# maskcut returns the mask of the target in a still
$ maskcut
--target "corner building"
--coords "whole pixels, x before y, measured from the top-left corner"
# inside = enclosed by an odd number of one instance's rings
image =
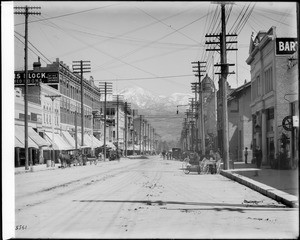
[[[252,35],[249,50],[249,55],[246,62],[251,68],[251,110],[253,127],[252,134],[252,142],[251,146],[253,151],[259,145],[262,150],[263,156],[262,165],[271,165],[273,160],[277,158],[280,152],[286,151],[288,156],[286,165],[289,165],[291,159],[298,159],[299,143],[298,135],[299,128],[294,126],[292,129],[288,130],[284,127],[286,122],[283,120],[287,117],[299,117],[298,84],[298,64],[296,59],[292,60],[293,55],[289,50],[293,50],[292,48],[297,45],[297,41],[293,38],[278,38],[276,34],[276,27],[272,27],[267,31],[260,31],[253,40]],[[288,49],[279,49],[278,43],[282,39],[286,41],[284,45]]]

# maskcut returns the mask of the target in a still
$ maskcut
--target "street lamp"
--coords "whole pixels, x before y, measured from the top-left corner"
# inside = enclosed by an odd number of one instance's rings
[[[47,95],[44,97],[49,97],[52,101],[52,145],[54,144],[54,100],[59,97],[61,97],[61,95]],[[55,151],[53,147],[53,146],[51,147],[53,148],[52,151],[53,151],[52,154],[52,167],[55,167]]]

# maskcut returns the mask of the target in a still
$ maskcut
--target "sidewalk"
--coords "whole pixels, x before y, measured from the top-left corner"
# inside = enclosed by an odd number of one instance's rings
[[[60,163],[56,163],[54,167],[47,167],[47,164],[41,164],[33,165],[33,171],[31,171],[31,167],[29,165],[29,170],[25,170],[25,168],[24,166],[20,167],[16,167],[15,170],[15,174],[20,174],[32,172],[44,171],[48,170],[52,170],[59,169],[61,165]],[[102,161],[98,161],[97,164],[99,164],[104,163],[103,159]],[[86,165],[92,165],[88,161]],[[106,162],[110,162],[107,157]],[[81,167],[79,166],[71,166],[74,167]],[[122,156],[121,159],[122,161]],[[115,161],[117,161],[116,159]]]
[[[278,170],[272,169],[268,166],[262,166],[262,169],[257,169],[255,164],[247,164],[240,162],[234,162],[234,169],[226,170],[221,170],[221,174],[248,187],[249,187],[265,195],[290,207],[298,207],[299,182],[299,177],[298,170]],[[258,171],[258,176],[254,176],[256,171]]]

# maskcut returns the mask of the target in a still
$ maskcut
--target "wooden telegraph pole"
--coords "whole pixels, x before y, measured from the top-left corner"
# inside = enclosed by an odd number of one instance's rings
[[[106,159],[106,114],[107,116],[106,112],[107,96],[108,94],[112,94],[112,83],[108,82],[103,82],[99,83],[100,94],[104,94],[104,126],[104,147],[103,151],[104,155],[104,162]]]
[[[221,97],[221,104],[222,108],[218,107],[218,116],[221,112],[222,117],[217,119],[221,119],[218,125],[221,126],[222,132],[222,155],[224,163],[224,169],[227,170],[229,169],[229,140],[228,119],[227,96],[227,75],[235,72],[228,72],[228,66],[233,66],[236,64],[227,64],[227,56],[226,52],[229,50],[237,50],[237,48],[227,48],[226,45],[228,43],[237,43],[237,41],[226,41],[226,37],[236,37],[236,34],[230,34],[226,35],[226,28],[225,3],[220,3],[221,7],[221,33],[218,35],[210,34],[206,34],[206,37],[219,37],[219,42],[214,41],[210,42],[206,41],[206,44],[219,44],[221,48],[217,49],[216,48],[210,49],[206,49],[206,51],[220,51],[220,56],[221,64],[214,64],[221,67],[221,73],[215,73],[217,74],[221,74],[221,77],[219,81],[219,89]]]
[[[81,146],[84,146],[84,88],[83,73],[91,72],[90,71],[90,61],[85,61],[81,60],[79,61],[73,61],[73,73],[80,73],[81,81]]]
[[[25,49],[24,47],[25,55],[24,60],[25,74],[24,95],[24,112],[25,142],[25,170],[29,170],[28,157],[28,16],[31,15],[38,15],[42,14],[40,12],[32,11],[30,10],[37,9],[41,9],[41,7],[30,7],[26,6],[24,7],[14,7],[14,14],[21,15],[25,15]],[[30,162],[31,168],[33,171],[32,158]]]
[[[202,135],[201,136],[201,146],[202,154],[205,154],[206,149],[205,148],[205,132],[204,119],[204,115],[203,104],[204,106],[203,99],[203,87],[201,81],[201,76],[203,76],[201,73],[205,72],[206,70],[202,69],[206,67],[206,62],[202,62],[198,61],[197,62],[193,62],[191,63],[195,65],[192,67],[197,69],[192,71],[196,73],[195,76],[198,77],[198,86],[199,102],[197,110],[198,112],[198,117],[200,122],[199,127],[199,132],[198,136]],[[197,88],[195,85],[195,92],[197,92]],[[197,140],[197,144],[198,146],[198,142]],[[199,116],[200,114],[200,118]]]

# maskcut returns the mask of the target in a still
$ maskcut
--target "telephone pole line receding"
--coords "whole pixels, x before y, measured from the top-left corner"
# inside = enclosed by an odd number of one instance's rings
[[[30,7],[26,6],[24,7],[14,7],[14,14],[21,15],[25,15],[25,47],[24,49],[25,53],[24,60],[25,76],[24,97],[24,118],[25,138],[25,170],[29,170],[28,157],[28,82],[28,32],[28,16],[31,15],[38,15],[42,14],[40,12],[32,11],[30,10],[37,9],[41,9],[41,7]],[[32,171],[33,169],[32,158],[30,162],[31,168]]]
[[[103,112],[104,110],[104,147],[103,151],[104,155],[104,162],[106,159],[106,114],[107,116],[106,111],[107,96],[108,94],[112,94],[112,83],[104,82],[100,83],[99,84],[100,94],[104,94],[104,107]]]
[[[79,61],[73,61],[73,73],[80,73],[81,79],[81,145],[84,146],[84,88],[83,73],[91,72],[90,71],[90,61],[85,61],[81,60]]]
[[[205,154],[206,149],[205,148],[205,129],[204,122],[203,97],[203,87],[201,81],[201,73],[206,72],[206,71],[207,70],[202,68],[206,68],[206,62],[202,62],[198,61],[197,62],[193,62],[191,63],[195,65],[192,67],[197,69],[192,71],[196,73],[195,76],[198,77],[198,90],[199,98],[197,111],[198,113],[199,122],[198,127],[199,125],[198,132],[198,136],[202,135],[201,136],[201,146],[202,154]],[[198,149],[198,138],[196,145]],[[197,87],[195,87],[195,92],[197,92]],[[200,118],[199,116],[200,114]]]
[[[117,116],[117,120],[115,124],[116,124],[116,132],[117,144],[116,148],[117,150],[117,154],[119,154],[119,113],[120,99],[123,103],[123,95],[113,95],[114,99],[114,102],[116,99],[117,104],[116,102],[117,110],[116,108]]]
[[[142,115],[140,115],[139,124],[140,124],[139,131],[139,150],[141,156],[142,153]]]
[[[214,64],[221,67],[221,73],[215,73],[217,74],[221,74],[221,79],[220,77],[219,82],[220,100],[221,104],[218,104],[218,120],[219,118],[218,127],[218,139],[222,141],[221,149],[224,163],[224,169],[227,170],[229,169],[229,139],[228,118],[227,95],[227,74],[232,74],[235,72],[228,72],[228,67],[235,64],[227,64],[227,51],[232,50],[237,50],[237,48],[227,48],[226,44],[231,43],[237,43],[237,41],[226,41],[226,37],[236,37],[236,34],[230,34],[226,35],[226,28],[225,3],[221,3],[221,31],[220,35],[206,34],[206,37],[220,37],[219,42],[215,41],[211,42],[207,41],[206,44],[219,44],[221,48],[206,49],[206,51],[220,51],[220,58],[221,64]]]

